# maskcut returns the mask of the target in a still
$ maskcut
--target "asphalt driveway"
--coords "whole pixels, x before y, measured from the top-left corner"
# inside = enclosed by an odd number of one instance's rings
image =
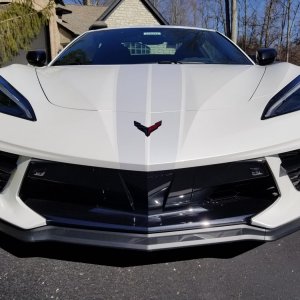
[[[300,231],[273,243],[239,243],[152,253],[131,252],[56,244],[26,245],[0,235],[0,299],[136,299],[300,299]]]

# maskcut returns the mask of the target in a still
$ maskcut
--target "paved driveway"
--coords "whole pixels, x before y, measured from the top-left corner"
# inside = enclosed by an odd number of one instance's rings
[[[17,243],[0,234],[0,299],[123,299],[276,299],[300,299],[300,231],[276,242],[263,244],[255,243],[239,243],[217,246],[201,247],[155,253],[142,253],[53,244],[30,246]]]

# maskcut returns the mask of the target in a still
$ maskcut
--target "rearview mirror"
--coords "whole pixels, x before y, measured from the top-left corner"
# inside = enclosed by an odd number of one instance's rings
[[[29,64],[34,66],[39,67],[45,66],[45,65],[47,58],[46,51],[44,50],[34,50],[32,51],[28,51],[26,58]]]
[[[259,65],[263,66],[271,64],[274,62],[277,56],[277,51],[273,48],[263,48],[258,50],[257,51],[256,56],[256,60]]]

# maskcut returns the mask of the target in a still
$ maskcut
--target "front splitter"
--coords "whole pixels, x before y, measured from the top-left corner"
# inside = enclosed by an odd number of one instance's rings
[[[147,234],[125,233],[113,232],[74,228],[50,226],[45,226],[29,230],[20,229],[4,222],[0,222],[0,230],[8,235],[25,242],[59,242],[103,247],[127,249],[146,251],[151,251],[186,247],[202,245],[214,244],[249,240],[264,241],[269,241],[274,240],[300,229],[300,219],[284,226],[271,230],[245,225],[237,225],[211,228],[180,231],[159,233]]]

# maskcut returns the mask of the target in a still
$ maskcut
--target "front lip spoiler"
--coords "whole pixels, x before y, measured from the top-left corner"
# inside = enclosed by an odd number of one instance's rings
[[[0,222],[0,230],[6,234],[24,242],[59,242],[93,246],[146,251],[151,251],[176,248],[223,243],[248,240],[265,241],[272,241],[294,232],[300,229],[300,219],[297,220],[283,226],[273,229],[267,229],[246,225],[236,225],[210,228],[170,232],[147,234],[126,233],[103,231],[76,228],[49,226],[45,226],[29,230],[23,230],[4,222]]]

